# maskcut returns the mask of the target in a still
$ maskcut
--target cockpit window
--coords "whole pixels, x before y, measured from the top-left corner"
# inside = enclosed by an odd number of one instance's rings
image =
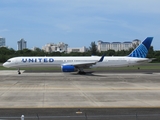
[[[9,59],[7,62],[11,62]]]

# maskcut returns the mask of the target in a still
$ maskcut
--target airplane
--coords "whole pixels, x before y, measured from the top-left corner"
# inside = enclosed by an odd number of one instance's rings
[[[31,67],[48,67],[61,66],[62,73],[63,72],[77,72],[80,74],[85,74],[84,70],[83,69],[95,67],[114,67],[131,66],[140,64],[150,62],[153,60],[145,57],[147,56],[147,55],[153,39],[153,37],[148,37],[138,46],[127,56],[104,56],[106,55],[100,56],[67,56],[63,57],[62,55],[61,57],[55,56],[44,56],[46,57],[38,56],[33,57],[29,56],[25,57],[24,56],[18,57],[14,57],[7,60],[3,65],[4,67],[11,68],[17,68],[18,70],[18,74],[21,74],[20,69],[20,68]]]

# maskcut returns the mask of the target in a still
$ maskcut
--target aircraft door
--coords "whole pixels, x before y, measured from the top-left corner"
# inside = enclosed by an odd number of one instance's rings
[[[131,62],[130,58],[129,60],[128,58],[128,66],[130,66]]]
[[[17,66],[18,62],[18,59],[14,59],[13,61]]]

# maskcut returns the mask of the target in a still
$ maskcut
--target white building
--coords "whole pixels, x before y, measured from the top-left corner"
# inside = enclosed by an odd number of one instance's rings
[[[125,50],[129,50],[130,48],[134,48],[140,44],[142,42],[140,40],[136,39],[131,42],[111,42],[113,43],[108,42],[104,42],[100,40],[98,42],[98,46],[97,44],[98,51],[101,51],[99,52],[103,51],[107,51],[112,49],[113,50],[118,51]]]
[[[21,40],[17,42],[17,50],[22,50],[27,48],[27,41],[23,40],[25,39],[19,39]]]
[[[128,49],[133,48],[133,43],[131,42],[123,42],[121,45],[121,49],[124,50],[130,50]]]
[[[121,48],[121,42],[112,42],[110,45],[110,49],[117,51],[123,50]]]
[[[5,38],[0,37],[0,47],[5,47],[6,46],[5,43]]]
[[[97,47],[99,51],[106,51],[110,50],[110,42],[104,42],[100,40],[99,39]]]
[[[86,52],[86,50],[87,50],[85,46],[84,46],[80,48],[67,48],[67,53],[74,52]]]
[[[42,51],[43,50],[46,52],[67,52],[68,45],[62,42],[60,42],[57,44],[52,43],[46,44],[46,45],[42,47]]]

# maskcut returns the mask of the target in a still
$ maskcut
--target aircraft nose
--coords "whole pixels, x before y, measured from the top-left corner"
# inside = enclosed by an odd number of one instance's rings
[[[7,63],[5,63],[7,62],[3,63],[3,67],[8,67]]]
[[[5,63],[3,63],[3,67],[5,67]]]

